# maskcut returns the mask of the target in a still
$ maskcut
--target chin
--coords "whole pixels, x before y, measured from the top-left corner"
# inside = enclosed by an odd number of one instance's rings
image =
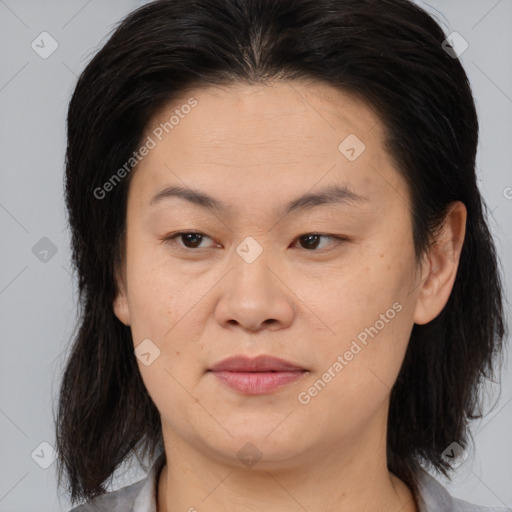
[[[208,445],[208,449],[215,453],[215,458],[221,458],[223,462],[239,467],[244,465],[249,468],[256,467],[260,469],[274,469],[299,456],[302,452],[307,451],[308,446],[303,446],[304,438],[304,431],[294,433],[290,431],[282,431],[282,426],[276,427],[279,423],[274,422],[271,427],[267,428],[267,424],[264,422],[255,428],[254,424],[250,427],[246,426],[238,428],[224,423],[225,428],[230,432],[233,437],[226,435],[220,435],[215,439],[209,438],[202,441]],[[298,439],[302,440],[300,445]]]

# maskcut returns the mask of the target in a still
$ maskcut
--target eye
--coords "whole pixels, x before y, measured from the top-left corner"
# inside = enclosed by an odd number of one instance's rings
[[[176,239],[180,238],[183,245],[179,248],[186,249],[206,249],[209,247],[200,247],[201,242],[206,238],[212,240],[210,237],[199,232],[178,232],[167,236],[163,240],[163,242],[177,244]],[[313,233],[307,233],[296,238],[294,244],[301,243],[302,247],[303,248],[310,252],[322,252],[317,250],[319,245],[318,240],[322,238],[334,240],[337,245],[348,239],[342,236],[328,235]]]
[[[319,251],[313,251],[318,248],[318,240],[322,238],[327,239],[335,240],[335,243],[338,244],[348,239],[346,237],[331,235],[327,235],[315,233],[310,233],[299,236],[296,240],[300,242],[301,240],[304,248],[311,252],[321,252]]]
[[[201,233],[197,232],[179,232],[172,235],[165,237],[164,242],[171,242],[175,243],[175,239],[181,237],[184,245],[185,246],[180,248],[190,249],[203,248],[206,247],[199,247],[200,244],[203,238],[210,238],[205,235]]]

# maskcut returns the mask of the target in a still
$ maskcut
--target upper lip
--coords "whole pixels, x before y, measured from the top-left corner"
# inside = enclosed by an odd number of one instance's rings
[[[286,360],[269,355],[261,355],[254,357],[250,357],[241,355],[237,355],[224,359],[210,368],[210,371],[254,372],[275,371],[305,371],[305,368],[304,368]]]

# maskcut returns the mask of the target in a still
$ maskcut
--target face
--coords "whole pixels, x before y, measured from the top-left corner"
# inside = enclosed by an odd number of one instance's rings
[[[125,254],[114,311],[123,324],[130,325],[142,378],[161,415],[166,442],[180,443],[219,460],[239,463],[240,455],[252,450],[263,465],[302,463],[332,451],[334,446],[349,451],[380,439],[385,428],[389,394],[401,366],[413,324],[418,318],[422,275],[414,260],[410,198],[406,184],[383,147],[384,129],[377,116],[359,99],[326,85],[297,82],[276,82],[262,86],[241,86],[196,89],[169,105],[149,123],[143,140],[149,149],[134,171],[128,194]],[[299,370],[259,373],[210,371],[228,356],[254,357],[265,354],[286,360]],[[161,192],[170,187],[180,187],[190,198],[171,191]],[[211,201],[199,201],[199,194],[210,196]]]

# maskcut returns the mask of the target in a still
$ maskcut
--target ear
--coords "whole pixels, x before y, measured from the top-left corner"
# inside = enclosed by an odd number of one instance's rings
[[[462,202],[458,201],[451,204],[446,215],[438,236],[427,253],[423,263],[423,269],[419,293],[414,314],[414,322],[421,325],[429,322],[438,316],[445,306],[451,293],[456,276],[465,235],[467,214],[466,206]]]
[[[116,268],[115,277],[117,292],[116,296],[113,303],[113,308],[115,316],[124,324],[128,326],[130,325],[130,314],[126,290],[126,281],[125,277],[126,275],[124,265],[122,265],[122,269]]]

